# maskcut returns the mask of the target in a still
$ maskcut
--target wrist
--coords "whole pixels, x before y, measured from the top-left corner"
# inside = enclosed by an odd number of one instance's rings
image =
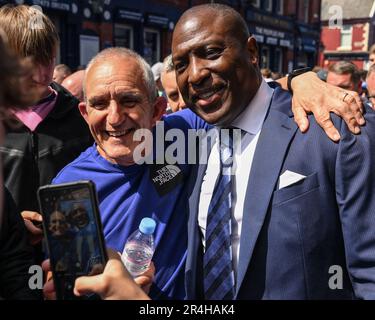
[[[311,68],[309,67],[305,67],[307,68],[301,68],[293,70],[292,72],[287,75],[287,86],[288,90],[292,95],[293,93],[293,88],[292,81],[294,78],[306,73],[307,72],[311,71]]]

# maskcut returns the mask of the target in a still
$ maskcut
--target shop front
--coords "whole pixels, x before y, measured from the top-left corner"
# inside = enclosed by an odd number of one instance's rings
[[[288,63],[288,57],[293,50],[294,43],[293,32],[292,34],[293,26],[292,22],[287,19],[280,17],[275,17],[269,14],[256,11],[252,8],[246,11],[246,20],[250,31],[257,41],[260,57],[260,68],[268,68],[275,72],[287,73],[291,67]]]

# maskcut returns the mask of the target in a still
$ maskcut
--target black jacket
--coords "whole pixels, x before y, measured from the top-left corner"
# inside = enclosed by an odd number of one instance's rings
[[[29,299],[41,299],[41,290],[31,290],[28,284],[32,274],[28,274],[30,266],[34,264],[33,250],[28,241],[26,229],[23,220],[17,210],[10,196],[9,192],[5,189],[4,198],[5,203],[0,227],[0,299]]]
[[[6,127],[6,137],[3,145],[0,149],[0,152],[3,159],[4,177],[4,182],[11,194],[17,206],[20,211],[27,210],[39,211],[36,196],[38,187],[46,184],[50,184],[52,180],[61,169],[76,158],[83,151],[92,144],[92,139],[87,125],[80,113],[78,109],[78,100],[60,85],[53,83],[52,86],[58,93],[57,101],[55,106],[48,116],[40,123],[33,133],[25,126],[21,123],[17,128]]]

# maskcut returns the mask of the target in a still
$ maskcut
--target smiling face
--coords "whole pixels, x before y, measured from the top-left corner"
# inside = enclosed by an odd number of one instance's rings
[[[80,229],[81,229],[88,225],[89,221],[89,218],[88,213],[84,207],[80,206],[77,206],[71,211],[70,216],[71,214],[72,223]]]
[[[60,237],[64,235],[68,229],[68,225],[65,216],[62,212],[56,211],[50,215],[49,225],[49,229],[52,234],[52,236],[56,237]]]
[[[106,159],[111,162],[125,166],[134,164],[133,151],[141,142],[133,140],[133,135],[136,130],[142,128],[151,129],[157,120],[159,120],[165,107],[165,103],[159,98],[153,102],[149,102],[149,95],[142,76],[142,70],[135,58],[129,57],[127,58],[115,56],[107,59],[90,67],[87,73],[85,84],[86,92],[86,102],[80,103],[79,108],[88,125],[97,145],[98,152]]]
[[[259,87],[260,83],[260,76],[257,64],[258,60],[255,40],[238,33],[239,22],[233,16],[224,16],[212,10],[203,9],[198,12],[185,15],[176,26],[173,37],[172,47],[173,61],[176,71],[177,84],[186,103],[195,113],[209,123],[224,126],[229,125],[247,106]],[[207,19],[208,14],[211,18]]]

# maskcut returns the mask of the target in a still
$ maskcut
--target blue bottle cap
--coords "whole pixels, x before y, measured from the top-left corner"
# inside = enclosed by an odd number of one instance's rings
[[[151,218],[143,218],[139,226],[139,230],[143,233],[147,235],[154,233],[156,225],[156,222]]]

